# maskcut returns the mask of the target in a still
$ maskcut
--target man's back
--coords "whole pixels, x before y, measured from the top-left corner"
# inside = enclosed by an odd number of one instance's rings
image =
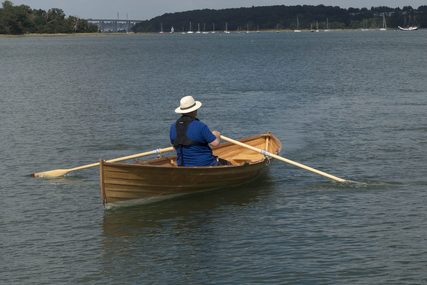
[[[214,141],[216,137],[209,129],[207,125],[200,121],[196,119],[190,122],[186,130],[185,134],[187,138],[194,143],[190,145],[181,145],[176,147],[177,155],[177,162],[179,166],[207,166],[214,165],[216,161],[216,157],[212,155],[212,151],[208,144]],[[170,140],[173,145],[177,137],[176,122],[170,126]]]

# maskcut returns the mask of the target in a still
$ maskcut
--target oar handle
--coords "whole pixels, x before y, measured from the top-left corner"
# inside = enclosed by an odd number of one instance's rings
[[[258,148],[252,146],[233,139],[229,138],[225,136],[221,135],[221,139],[228,142],[238,145],[257,152],[262,154],[293,165],[312,172],[323,176],[329,178],[338,182],[347,182],[347,180],[338,177],[313,168],[291,160],[283,157]]]

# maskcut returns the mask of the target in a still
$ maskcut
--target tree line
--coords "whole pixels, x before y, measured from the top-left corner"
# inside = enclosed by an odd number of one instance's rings
[[[299,29],[308,29],[312,27],[340,29],[377,28],[382,26],[384,14],[388,28],[397,28],[397,26],[412,25],[416,25],[421,28],[427,28],[427,6],[421,6],[415,9],[410,6],[406,6],[402,8],[392,8],[383,6],[379,7],[365,8],[350,8],[346,9],[335,6],[328,6],[320,5],[316,6],[306,5],[289,6],[281,5],[276,6],[268,6],[214,10],[210,9],[196,10],[173,13],[168,13],[140,23],[133,28],[133,32],[159,32],[162,26],[166,33],[172,26],[177,31],[189,31],[189,23],[192,22],[192,31],[196,30],[199,25],[202,31],[206,26],[206,30],[224,30],[226,22],[229,30],[249,30],[293,29],[297,28],[297,21]]]
[[[87,21],[71,16],[67,17],[61,9],[53,8],[46,11],[40,9],[36,10],[32,9],[28,6],[24,5],[14,6],[11,1],[4,1],[0,10],[0,34],[10,34],[17,35],[29,33],[78,33],[97,32],[98,28],[96,25],[88,23]]]

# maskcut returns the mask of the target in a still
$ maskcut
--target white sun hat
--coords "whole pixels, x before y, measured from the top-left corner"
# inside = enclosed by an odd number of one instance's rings
[[[175,109],[175,113],[183,114],[192,112],[198,109],[202,106],[202,103],[199,101],[195,101],[193,97],[191,96],[186,96],[182,98],[181,98],[179,107]]]

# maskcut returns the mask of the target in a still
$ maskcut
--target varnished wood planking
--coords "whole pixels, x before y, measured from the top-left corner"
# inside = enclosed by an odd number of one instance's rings
[[[243,158],[247,163],[236,166],[206,167],[178,167],[174,166],[169,162],[176,157],[170,156],[147,161],[130,164],[101,162],[101,192],[105,197],[104,202],[111,203],[135,199],[147,199],[161,196],[201,192],[220,187],[231,187],[251,181],[260,175],[268,164],[265,160],[264,156],[236,145],[224,144],[214,150],[215,154],[230,160]],[[269,139],[267,150],[277,154],[282,144],[273,135],[263,135],[249,138],[241,141],[264,150],[267,145],[266,139]]]

